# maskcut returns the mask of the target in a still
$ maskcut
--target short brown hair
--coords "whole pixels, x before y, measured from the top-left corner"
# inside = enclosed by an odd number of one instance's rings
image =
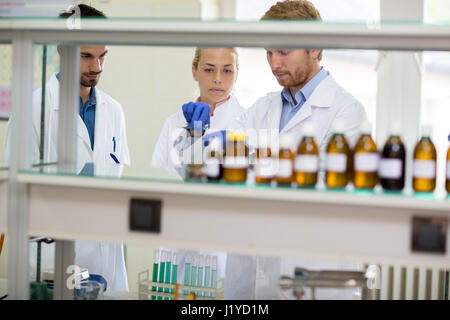
[[[269,9],[261,19],[263,20],[274,19],[290,19],[313,20],[322,20],[319,12],[310,1],[304,0],[288,0],[286,1],[278,2]]]
[[[297,20],[315,20],[322,21],[320,13],[310,1],[304,0],[285,0],[287,1],[278,2],[269,9],[260,20]],[[322,50],[319,54],[318,58],[319,62],[322,58]]]
[[[78,4],[80,5],[77,5],[80,11],[80,16],[81,18],[86,17],[93,17],[106,18],[106,15],[102,12],[88,5],[82,4]],[[73,10],[68,11],[64,11],[59,14],[59,17],[64,18],[66,18],[72,16],[75,12],[74,8]]]

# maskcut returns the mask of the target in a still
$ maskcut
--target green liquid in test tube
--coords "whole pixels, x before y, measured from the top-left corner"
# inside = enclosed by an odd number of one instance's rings
[[[159,281],[160,283],[164,283],[165,264],[166,258],[166,252],[162,250],[161,255],[160,267],[159,270],[160,270],[159,275]],[[162,287],[158,287],[158,292],[163,292],[163,288]],[[158,299],[156,300],[162,300],[162,296],[158,296]]]
[[[213,259],[211,275],[212,278],[211,281],[212,282],[211,285],[212,288],[215,288],[216,284],[216,280],[217,266],[217,256],[214,256]],[[215,293],[212,293],[211,296],[214,297],[215,297]]]
[[[192,259],[191,274],[191,286],[196,286],[197,268],[197,256],[194,255]],[[196,292],[192,291],[190,292],[194,293]]]
[[[177,280],[177,273],[178,271],[177,256],[175,252],[172,257],[172,280],[171,282],[174,286],[176,284]],[[171,293],[173,294],[174,293],[174,289],[171,289]]]
[[[165,275],[165,283],[166,283],[170,284],[171,266],[171,259],[172,261],[171,253],[169,252],[167,252],[166,268]],[[169,293],[171,291],[167,288],[166,288],[163,290],[167,293]],[[165,297],[164,300],[169,300],[169,297]]]
[[[205,268],[205,279],[204,286],[208,288],[210,288],[211,283],[210,280],[211,273],[210,275],[211,263],[211,258],[208,254],[206,257]],[[206,296],[210,296],[209,292]]]
[[[198,271],[197,286],[199,287],[203,287],[203,278],[204,260],[202,255],[198,256]],[[203,292],[201,291],[197,291],[197,296],[203,296]]]
[[[185,262],[185,273],[184,284],[185,286],[189,286],[190,285],[190,281],[191,263],[191,257],[190,255],[186,255]],[[187,295],[190,293],[186,290],[184,290],[184,294]]]
[[[155,251],[153,269],[153,273],[152,280],[153,282],[157,282],[158,280],[158,269],[159,255],[159,251],[157,248]],[[155,295],[151,295],[151,300],[156,300],[156,296]],[[152,291],[155,292],[156,292],[156,286],[152,286]]]

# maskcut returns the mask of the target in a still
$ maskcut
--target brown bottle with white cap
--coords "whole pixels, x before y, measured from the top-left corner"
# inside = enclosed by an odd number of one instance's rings
[[[373,189],[378,182],[379,154],[375,143],[371,136],[372,127],[370,123],[366,122],[360,126],[361,134],[354,148],[354,171],[353,184],[356,189]]]
[[[312,187],[316,185],[317,181],[318,174],[319,168],[319,149],[315,140],[315,128],[313,122],[308,122],[304,124],[302,132],[303,133],[303,137],[297,149],[297,154],[295,160],[295,178],[296,182],[299,187]]]
[[[383,189],[389,191],[399,191],[403,189],[405,184],[406,151],[400,135],[401,135],[401,128],[399,123],[394,123],[391,129],[391,133],[385,144],[381,154],[379,173],[380,183]]]
[[[270,184],[273,179],[275,173],[273,169],[273,164],[272,153],[270,145],[269,136],[266,131],[262,131],[258,133],[258,138],[255,171],[255,184]]]
[[[345,188],[349,180],[348,169],[348,160],[350,148],[347,140],[344,134],[344,123],[340,120],[336,120],[333,122],[332,129],[333,135],[328,143],[325,163],[326,179],[326,184],[328,188]]]
[[[415,147],[414,151],[413,166],[413,189],[417,192],[433,192],[436,186],[436,164],[437,154],[435,146],[431,139],[431,132],[432,130],[430,126],[422,126],[422,137]]]
[[[292,143],[292,137],[287,134],[282,134],[279,139],[279,153],[278,164],[277,168],[276,181],[278,185],[291,185],[294,180],[294,164],[295,154],[292,148],[293,144]]]

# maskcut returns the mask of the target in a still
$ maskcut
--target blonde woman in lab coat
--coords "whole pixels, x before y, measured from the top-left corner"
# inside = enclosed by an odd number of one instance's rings
[[[182,157],[180,153],[190,146],[190,142],[193,131],[190,121],[186,117],[189,113],[193,113],[201,107],[204,113],[195,116],[208,119],[204,126],[204,136],[220,130],[228,129],[230,123],[243,115],[244,109],[232,94],[232,90],[236,80],[238,71],[238,54],[234,48],[197,48],[192,63],[192,72],[193,78],[198,84],[200,94],[195,102],[189,102],[183,105],[180,111],[170,116],[165,122],[154,151],[151,163],[152,166],[162,166],[172,173],[182,176]]]

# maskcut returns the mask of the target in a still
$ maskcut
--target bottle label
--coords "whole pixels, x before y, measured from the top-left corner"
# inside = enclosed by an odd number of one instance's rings
[[[380,166],[379,173],[380,178],[389,179],[397,179],[401,178],[402,174],[403,161],[400,159],[396,159],[382,158],[380,162]]]
[[[220,163],[219,159],[215,158],[209,158],[205,160],[205,172],[206,176],[211,178],[215,178],[219,177],[220,173]]]
[[[354,161],[354,163],[355,171],[368,172],[374,172],[378,171],[379,161],[379,154],[374,152],[371,152],[367,153],[359,153],[355,154]]]
[[[326,160],[326,170],[329,171],[337,172],[342,173],[346,172],[347,166],[347,155],[345,154],[333,153],[327,153]]]
[[[413,167],[413,176],[416,178],[434,179],[436,174],[436,162],[432,160],[414,160]]]
[[[247,168],[248,164],[248,160],[247,157],[240,156],[238,157],[231,157],[229,156],[224,158],[224,168],[235,169],[243,169]]]
[[[448,180],[450,180],[450,161],[447,161],[446,175]]]
[[[314,173],[318,171],[319,167],[319,159],[317,155],[297,155],[295,159],[295,171],[299,172]]]
[[[269,178],[274,176],[275,172],[274,167],[274,163],[273,159],[266,158],[257,160],[257,162],[255,166],[255,175],[256,177]]]
[[[279,159],[278,164],[278,169],[277,176],[281,178],[288,178],[292,177],[293,173],[293,161],[292,161],[288,159]]]

